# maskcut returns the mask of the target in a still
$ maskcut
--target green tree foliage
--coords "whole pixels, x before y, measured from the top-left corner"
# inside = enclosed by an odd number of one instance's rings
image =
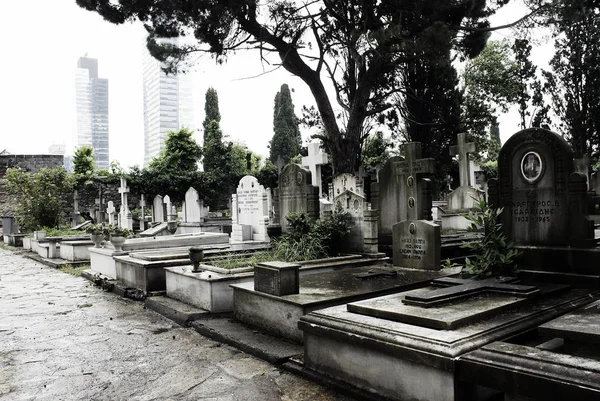
[[[72,192],[75,184],[73,176],[68,174],[62,166],[53,168],[44,168],[36,173],[31,173],[18,169],[8,169],[5,178],[7,183],[6,187],[8,192],[16,198],[17,204],[17,219],[21,228],[26,231],[32,231],[44,226],[57,228],[60,218],[64,218],[61,206],[61,198]]]
[[[211,136],[220,134],[220,130],[218,133],[214,131],[214,127],[211,131],[208,127],[211,121],[214,121],[220,124],[221,116],[219,111],[218,96],[217,91],[212,87],[207,90],[205,97],[205,118],[203,122],[204,134],[203,140],[204,152],[204,171],[211,171],[214,167],[214,158],[219,156],[213,156],[211,144],[217,143]],[[222,141],[222,138],[217,140]]]
[[[219,110],[218,96],[217,92],[214,88],[210,87],[207,91],[205,95],[205,108],[204,106],[205,114],[205,118],[203,124],[204,129],[206,129],[208,124],[212,121],[220,122],[221,116]]]
[[[148,168],[140,169],[136,167],[132,168],[127,175],[129,180],[129,184],[133,191],[146,194],[150,200],[156,195],[169,195],[172,201],[180,201],[184,199],[185,193],[191,185],[201,193],[208,186],[203,175],[198,173],[198,164],[202,155],[202,149],[195,141],[192,136],[193,132],[185,127],[177,131],[170,131],[165,142],[165,147],[160,156],[152,160]]]
[[[294,112],[294,107],[291,96],[290,90],[287,84],[283,84],[280,90],[275,97],[274,103],[273,126],[274,134],[272,139],[269,143],[270,151],[270,161],[276,163],[279,155],[287,165],[291,158],[299,154],[301,147],[301,134],[298,126],[299,121]]]
[[[378,131],[373,135],[369,136],[365,141],[363,145],[362,156],[362,166],[364,166],[367,172],[375,172],[378,165],[383,165],[391,157],[389,152],[393,145],[389,139],[384,138],[382,132]]]
[[[167,135],[165,142],[165,147],[160,156],[153,159],[150,163],[149,168],[159,170],[173,174],[179,175],[197,171],[199,162],[202,156],[202,149],[193,138],[193,132],[185,127],[177,131],[170,131]]]
[[[489,135],[494,126],[496,126],[499,113],[507,113],[512,105],[518,106],[521,129],[540,125],[548,122],[547,115],[548,107],[544,105],[540,81],[536,77],[536,68],[530,60],[531,45],[526,39],[517,39],[511,44],[508,40],[498,41],[490,41],[480,55],[467,63],[462,76],[463,80],[463,94],[461,130],[470,133],[481,153],[488,152],[488,161],[497,159],[497,153],[489,146],[497,146],[499,142],[493,142]]]
[[[76,176],[77,182],[77,186],[80,186],[91,179],[97,171],[96,158],[93,147],[89,145],[83,145],[76,149],[73,158],[74,173]]]
[[[120,24],[134,20],[142,21],[149,33],[148,47],[153,56],[167,64],[168,71],[186,71],[186,57],[196,51],[208,51],[216,55],[218,61],[223,61],[229,53],[244,47],[260,49],[262,57],[277,56],[282,67],[305,82],[313,95],[325,135],[323,139],[332,159],[334,173],[354,173],[359,166],[365,121],[392,108],[391,96],[404,90],[399,72],[409,63],[420,57],[424,48],[432,51],[448,43],[464,57],[475,57],[483,48],[490,28],[488,18],[510,1],[444,0],[394,1],[355,0],[339,1],[321,0],[302,5],[286,1],[265,2],[228,0],[216,2],[212,0],[180,1],[132,0],[76,0],[81,7],[97,12],[110,22]],[[185,32],[192,32],[199,43],[177,46],[170,44],[159,45],[155,39],[162,37],[177,37]],[[335,97],[345,116],[340,119],[324,84],[331,79],[334,83]]]
[[[600,136],[600,77],[600,6],[582,0],[556,1],[556,6],[550,15],[555,37],[555,54],[550,62],[551,70],[543,72],[546,79],[546,93],[551,97],[553,110],[560,120],[558,128],[571,144],[577,158],[587,154],[594,161],[599,159]]]

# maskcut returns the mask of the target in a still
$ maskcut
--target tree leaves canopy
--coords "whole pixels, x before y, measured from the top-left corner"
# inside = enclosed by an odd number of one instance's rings
[[[212,52],[221,62],[230,51],[248,48],[259,48],[264,56],[269,53],[277,54],[282,67],[305,82],[313,94],[325,133],[324,142],[330,152],[335,173],[354,172],[359,165],[363,126],[367,118],[378,115],[392,107],[389,96],[404,90],[397,73],[408,62],[425,54],[435,54],[440,32],[444,41],[450,35],[453,47],[466,57],[473,57],[484,47],[489,26],[488,17],[510,0],[342,0],[328,0],[304,2],[273,0],[262,2],[247,0],[230,0],[216,2],[212,0],[165,1],[161,0],[76,0],[81,7],[100,13],[106,20],[117,24],[136,19],[142,21],[149,33],[149,50],[158,59],[169,63],[169,71],[181,71],[187,68],[184,61],[191,54],[198,51]],[[161,37],[175,37],[191,33],[199,44],[179,46],[158,44],[155,39]],[[325,86],[325,79],[330,79],[335,90],[338,105],[345,117],[339,120]]]
[[[270,150],[270,161],[275,164],[280,156],[286,164],[290,159],[300,153],[301,145],[301,134],[298,126],[299,122],[294,112],[294,105],[292,101],[290,90],[287,84],[283,84],[279,92],[276,94],[274,102],[273,125],[274,134],[272,139],[269,144]]]

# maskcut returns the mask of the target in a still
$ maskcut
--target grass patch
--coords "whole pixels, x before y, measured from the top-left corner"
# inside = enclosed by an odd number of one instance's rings
[[[259,263],[277,260],[275,256],[272,252],[264,251],[246,255],[242,255],[233,253],[227,254],[221,257],[212,259],[204,263],[224,269],[230,269],[253,266],[257,265]]]
[[[3,242],[0,242],[0,249],[2,249],[8,251],[17,251],[18,249],[14,247],[8,245]]]
[[[73,230],[69,228],[63,228],[59,229],[47,227],[43,227],[39,230],[41,231],[45,231],[47,237],[55,237],[60,236],[58,237],[67,236],[76,236],[85,235],[86,233],[85,231],[77,230]]]
[[[88,264],[73,266],[69,264],[64,265],[57,270],[59,270],[63,272],[77,277],[81,276],[82,272],[91,268],[92,267]]]

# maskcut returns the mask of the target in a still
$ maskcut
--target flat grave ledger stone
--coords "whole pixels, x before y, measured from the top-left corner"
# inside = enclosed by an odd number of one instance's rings
[[[533,128],[521,131],[512,136],[501,149],[498,164],[498,179],[489,181],[489,197],[492,205],[504,208],[501,219],[505,233],[517,245],[541,245],[550,246],[571,245],[577,242],[593,239],[593,223],[587,216],[587,190],[578,173],[573,173],[573,153],[567,142],[560,136],[550,131],[539,128]]]
[[[159,222],[161,223],[165,221],[164,217],[163,202],[163,197],[159,195],[154,196],[153,205],[153,217],[155,222]]]
[[[393,265],[398,266],[420,269],[437,270],[441,268],[441,237],[440,226],[429,221],[421,220],[407,220],[393,225]]]
[[[279,178],[279,186],[278,190],[279,204],[279,213],[274,213],[279,215],[279,222],[283,232],[287,232],[287,221],[285,217],[292,213],[296,213],[305,212],[312,219],[318,219],[320,207],[319,200],[319,190],[317,186],[312,185],[312,176],[310,171],[296,164],[288,164],[283,170]]]

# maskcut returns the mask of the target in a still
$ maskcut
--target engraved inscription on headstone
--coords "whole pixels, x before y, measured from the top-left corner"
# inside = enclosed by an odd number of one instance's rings
[[[421,220],[407,220],[393,225],[393,242],[394,246],[393,253],[393,264],[397,266],[422,269],[435,270],[440,269],[441,247],[440,227],[432,222]]]

